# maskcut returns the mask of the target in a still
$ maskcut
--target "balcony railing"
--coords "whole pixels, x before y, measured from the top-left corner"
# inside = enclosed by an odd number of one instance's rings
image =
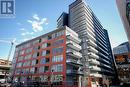
[[[89,59],[88,61],[93,64],[98,65],[100,65],[100,62],[94,59]]]
[[[101,71],[101,68],[96,66],[89,66],[89,69],[97,71]]]
[[[65,72],[68,74],[79,74],[80,75],[84,73],[78,70],[69,69]]]
[[[78,60],[70,59],[66,59],[68,60],[65,62],[70,63],[73,65],[77,65],[76,66],[78,65],[81,66],[83,64]]]
[[[67,39],[74,41],[78,43],[80,43],[82,41],[78,38],[76,38],[71,35],[67,35]]]
[[[88,55],[93,58],[98,59],[99,59],[99,56],[91,52],[89,52]]]
[[[78,58],[81,58],[82,56],[83,55],[79,52],[75,51],[71,49],[67,49],[66,53],[71,56]]]
[[[74,50],[80,51],[81,50],[81,46],[77,44],[72,41],[68,41],[66,42],[67,46],[69,46],[71,48],[76,49]]]

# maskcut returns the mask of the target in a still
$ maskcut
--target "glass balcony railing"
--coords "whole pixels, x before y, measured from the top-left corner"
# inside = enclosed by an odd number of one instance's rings
[[[88,61],[93,64],[98,65],[100,65],[100,62],[94,59],[89,59]]]
[[[67,59],[66,61],[67,63],[71,63],[77,65],[82,65],[81,61],[72,59]]]
[[[82,56],[82,54],[81,53],[71,49],[67,49],[66,53],[71,56],[78,58],[81,58]]]
[[[74,41],[78,43],[82,42],[81,41],[77,36],[77,38],[72,36],[73,35],[67,35],[67,39]]]
[[[74,50],[80,51],[81,50],[81,46],[80,45],[75,43],[72,41],[68,41],[66,42],[67,46],[69,46],[71,48],[76,49]]]

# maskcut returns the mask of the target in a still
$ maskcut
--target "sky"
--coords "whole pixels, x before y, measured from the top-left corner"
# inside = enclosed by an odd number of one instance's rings
[[[56,21],[62,12],[68,12],[68,8],[69,4],[70,4],[76,0],[15,0],[15,14],[14,18],[0,18],[0,57],[6,60],[9,54],[9,50],[11,46],[10,42],[13,41],[15,41],[15,43],[13,47],[13,50],[11,54],[10,60],[13,58],[15,47],[18,44],[24,41],[28,40],[46,33],[56,29]],[[112,47],[115,47],[124,42],[127,41],[127,38],[119,15],[115,0],[86,0],[87,3],[91,8],[97,17],[100,21],[104,28],[108,30],[109,35]]]

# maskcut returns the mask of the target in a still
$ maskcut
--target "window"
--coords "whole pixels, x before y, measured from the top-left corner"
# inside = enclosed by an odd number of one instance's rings
[[[48,35],[48,40],[52,39],[51,35]]]
[[[39,51],[38,53],[34,53],[32,57],[35,58],[37,58],[39,55]]]
[[[38,46],[36,47],[34,47],[33,50],[36,51],[38,50]]]
[[[18,61],[21,61],[25,59],[23,58],[25,57],[21,56],[19,58],[18,56]]]
[[[35,67],[34,73],[38,73],[38,69],[39,68]]]
[[[63,70],[63,64],[59,64],[57,65],[53,65],[51,69],[52,70],[55,72],[62,72]]]
[[[26,49],[25,53],[29,53],[32,52],[32,48],[27,48],[29,49]]]
[[[39,72],[41,73],[44,72],[45,67],[43,66],[39,68]]]
[[[30,66],[30,61],[27,61],[23,63],[23,66]]]
[[[24,54],[24,50],[21,50],[19,53],[19,55],[23,55]]]
[[[58,56],[53,56],[52,61],[53,62],[62,62],[63,60],[63,55],[56,55]]]
[[[64,35],[64,31],[59,31],[59,32],[52,34],[52,38],[56,38],[60,36]]]
[[[29,68],[25,68],[27,69],[22,69],[22,74],[29,74]]]
[[[34,66],[33,68],[30,69],[30,73],[33,74],[35,70]]]
[[[60,48],[53,48],[52,51],[53,54],[58,54],[63,52],[63,47],[58,47]]]
[[[46,56],[46,50],[43,50],[42,52],[42,56]]]
[[[39,42],[39,40],[35,40],[33,43],[33,45],[40,43]]]
[[[17,63],[17,67],[22,67],[22,62],[18,62],[20,63]]]
[[[48,72],[49,70],[49,66],[45,66],[45,72]]]
[[[43,42],[47,40],[47,37],[43,37],[42,39],[42,43]]]
[[[27,55],[26,55],[24,59],[27,60],[25,59],[30,59],[31,58],[31,54]]]
[[[63,43],[64,41],[64,39],[59,39],[61,40],[58,40],[52,43],[54,44],[51,45],[56,46],[57,46]]]
[[[42,48],[46,48],[47,47],[47,43],[43,43],[42,46]]]
[[[36,60],[32,60],[31,64],[32,66],[36,65]]]
[[[24,48],[26,48],[30,47],[30,43],[28,43],[24,45]]]
[[[42,58],[41,60],[41,64],[44,64],[49,63],[50,59],[49,61],[49,58]]]
[[[16,71],[15,69],[15,74],[20,74],[21,73],[21,69],[17,69]]]
[[[50,54],[50,50],[43,50],[42,52],[42,56],[45,56]]]
[[[50,47],[51,45],[51,43],[47,43],[47,47]]]

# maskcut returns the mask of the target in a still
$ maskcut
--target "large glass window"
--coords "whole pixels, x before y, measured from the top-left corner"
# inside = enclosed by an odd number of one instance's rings
[[[45,66],[45,72],[49,72],[49,66]]]
[[[20,61],[24,60],[24,56],[20,56],[19,58],[18,56],[18,61]]]
[[[35,72],[35,68],[34,67],[30,69],[30,74],[33,74]]]
[[[29,68],[24,68],[26,69],[22,69],[22,74],[29,74]]]
[[[52,38],[56,38],[60,36],[64,35],[64,31],[59,31],[59,32],[52,34]]]
[[[43,50],[42,52],[42,56],[45,56],[50,54],[50,50]]]
[[[26,49],[25,53],[29,53],[32,52],[32,48],[27,48],[29,49]]]
[[[24,59],[27,60],[25,59],[30,59],[31,58],[31,54],[27,55],[26,55]]]
[[[19,53],[19,55],[23,55],[24,54],[24,50],[21,50]]]
[[[23,64],[23,66],[30,66],[30,61],[25,61]]]
[[[15,74],[20,74],[22,72],[21,69],[17,69],[16,71],[15,69]]]
[[[17,67],[22,67],[22,62],[18,62],[20,63],[17,63]]]
[[[58,65],[53,65],[51,69],[52,70],[54,71],[52,72],[62,72],[63,70],[63,64],[56,64]]]
[[[63,47],[57,47],[59,48],[54,48],[52,49],[52,53],[55,54],[63,53]]]
[[[39,72],[41,73],[44,72],[45,68],[44,66],[43,66],[39,68]]]
[[[32,60],[31,64],[32,66],[36,65],[36,60]]]
[[[44,64],[49,63],[50,59],[49,61],[49,58],[42,58],[41,60],[41,64]]]
[[[46,50],[43,50],[42,52],[42,56],[46,56]]]
[[[42,46],[42,48],[46,48],[47,47],[47,43],[43,43]]]
[[[35,58],[37,58],[37,53],[34,53],[32,57]]]
[[[39,40],[35,40],[34,42],[33,40],[33,45],[40,43],[39,42]]]
[[[57,46],[63,43],[64,41],[64,39],[59,39],[61,40],[58,40],[52,43],[54,44],[51,45],[56,46]]]
[[[47,37],[43,37],[42,40],[43,43],[45,41],[49,38]]]
[[[56,55],[58,56],[53,56],[52,61],[53,62],[62,62],[63,60],[63,55]]]

